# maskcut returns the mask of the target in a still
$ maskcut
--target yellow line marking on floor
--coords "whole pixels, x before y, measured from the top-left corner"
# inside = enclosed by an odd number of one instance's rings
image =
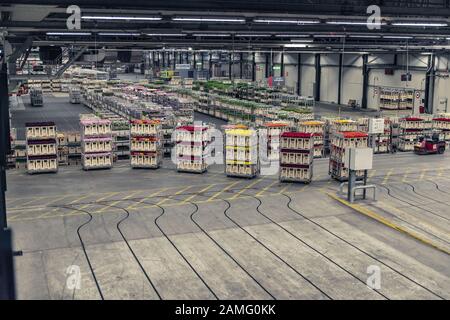
[[[107,199],[108,198],[116,195],[120,193],[121,192],[109,192],[111,193],[107,193],[109,194],[105,196],[95,200],[94,202],[100,202]],[[90,206],[95,205],[95,203],[89,203],[84,205],[77,209],[84,209]]]
[[[28,201],[22,204],[21,203],[20,209],[21,208],[25,207],[27,203],[30,203],[34,201],[43,199],[60,197],[63,196],[67,196],[67,194],[56,194],[58,195],[39,196],[35,197],[13,198],[8,198],[7,200],[8,202],[17,201]],[[146,192],[150,192],[160,190],[161,188],[157,187],[159,188],[142,189],[136,190],[127,190],[130,192],[139,191]],[[114,192],[101,192],[99,193],[90,193],[91,196],[99,196],[108,195]],[[211,184],[207,183],[203,183],[205,184],[197,184],[191,185],[194,187],[203,187]],[[178,186],[168,187],[167,186],[168,191],[170,189],[178,189],[180,188],[179,184]],[[219,185],[220,184],[226,184],[230,182],[228,181],[223,182],[216,183]],[[116,191],[115,193],[124,192],[122,191]],[[9,209],[12,209],[16,207],[13,207]]]
[[[13,221],[30,221],[44,219],[48,219],[61,217],[74,216],[80,216],[85,215],[85,213],[74,210],[71,213],[67,214],[54,215],[49,217],[41,218],[39,216],[35,217],[30,217],[18,219]],[[175,207],[185,205],[181,200],[171,199],[179,202],[176,203],[166,204],[165,207]],[[224,200],[220,199],[215,199],[211,200],[207,200],[197,201],[193,202],[197,204],[202,204],[214,202],[219,202]],[[141,209],[155,208],[158,206],[147,204],[149,205],[142,206]],[[232,200],[243,199],[249,199],[253,197],[245,195],[238,198]],[[279,196],[279,193],[271,193],[265,196]],[[296,194],[298,191],[289,191],[291,192],[286,192],[286,194]],[[112,211],[108,211],[106,212],[102,212],[99,214],[107,214]],[[100,213],[97,211],[93,211],[92,214]],[[241,182],[239,181],[234,183]],[[226,199],[229,200],[231,199]]]
[[[290,186],[290,184],[286,186],[279,191],[278,194],[281,194],[285,192]]]
[[[197,196],[198,194],[203,193],[215,186],[217,184],[211,184],[211,185],[197,192],[197,194],[194,194],[190,196],[184,200],[183,199],[183,203],[187,203]]]
[[[184,192],[193,187],[194,186],[189,186],[187,187],[186,187],[180,190],[173,195],[178,195]],[[161,205],[167,201],[172,199],[170,198],[173,196],[168,196],[168,197],[164,199],[157,203],[157,205]]]
[[[153,193],[147,197],[145,197],[139,201],[127,207],[126,210],[132,210],[136,208],[136,207],[144,202],[149,199],[158,195],[163,192],[168,190],[168,188],[163,188],[158,191]]]
[[[420,235],[414,232],[408,230],[400,226],[395,223],[388,220],[367,208],[359,205],[351,203],[335,195],[330,193],[325,193],[330,197],[335,200],[352,209],[385,225],[393,229],[408,235],[413,238],[440,251],[450,255],[450,251],[446,249],[441,247],[433,242],[424,238]]]
[[[394,169],[392,167],[387,173],[383,180],[382,185],[383,183],[383,185],[387,183],[389,179],[392,174]]]
[[[419,178],[419,181],[422,181],[424,179],[426,172],[426,171],[424,168],[421,172],[421,174]]]
[[[102,208],[97,212],[102,212],[108,209],[114,208],[114,206],[115,206],[124,200],[126,200],[134,197],[137,193],[142,192],[140,191],[133,191],[135,192],[131,192],[129,195],[118,201],[115,201],[109,204],[103,208]],[[100,205],[102,205],[101,203]]]
[[[411,170],[409,169],[407,169],[406,172],[403,177],[402,182],[405,183],[407,182],[407,179],[409,175],[411,172]]]
[[[219,195],[228,190],[232,187],[241,182],[242,181],[237,181],[235,182],[230,184],[226,187],[220,191],[211,196],[207,201],[208,202],[212,201],[213,200],[219,196]]]
[[[262,178],[263,179],[259,179],[255,181],[254,181],[245,187],[243,188],[237,193],[232,197],[229,199],[235,199],[241,195],[245,190],[247,190],[252,187],[258,183],[262,180],[264,179]]]
[[[371,178],[376,174],[377,170],[371,170],[368,176],[368,178]]]
[[[264,192],[265,192],[270,188],[276,184],[280,182],[277,180],[273,182],[272,183],[265,187],[259,192],[256,195],[256,197],[258,197],[264,194]]]

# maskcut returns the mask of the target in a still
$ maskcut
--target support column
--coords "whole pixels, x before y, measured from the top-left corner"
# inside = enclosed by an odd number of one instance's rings
[[[240,79],[244,78],[243,77],[243,54],[241,51],[240,56]]]
[[[231,81],[232,77],[232,59],[233,57],[231,53],[229,55],[229,78]]]
[[[315,57],[315,88],[314,97],[315,101],[320,101],[321,94],[320,90],[321,84],[321,58],[320,54],[316,54]]]
[[[337,103],[340,104],[342,104],[341,98],[342,96],[342,83],[343,65],[343,55],[341,52],[339,55],[339,63],[338,80],[338,99]]]
[[[212,76],[212,54],[210,51],[209,56],[209,63],[208,68],[209,76],[209,80]]]
[[[363,56],[363,69],[362,67],[363,73],[363,88],[361,106],[362,109],[367,109],[368,107],[367,102],[368,94],[369,76],[370,70],[368,64],[368,55],[366,54],[364,55]]]
[[[280,61],[281,59],[280,63],[281,61],[280,70],[280,76],[283,77],[284,77],[284,68],[285,70],[284,61],[284,52],[282,52],[281,54]]]
[[[205,70],[204,69],[204,53],[202,52],[200,53],[201,57],[201,71]]]
[[[165,68],[165,63],[166,65],[165,61],[166,63],[165,59],[166,61],[165,57],[165,53],[163,50],[162,55],[162,68]]]
[[[265,58],[265,78],[267,79],[269,76],[270,75],[269,70],[269,53],[266,53],[265,56],[266,60]]]
[[[256,80],[256,55],[254,51],[252,54],[252,81],[255,82]]]
[[[435,73],[435,59],[434,55],[430,55],[428,58],[428,68],[426,73],[425,84],[425,101],[424,105],[426,114],[427,113],[429,113],[433,112],[433,101],[434,95]]]
[[[6,203],[5,193],[7,189],[6,186],[6,164],[7,166],[6,156],[10,151],[11,147],[10,142],[9,108],[9,104],[7,72],[7,64],[3,63],[1,66],[0,75],[0,230],[7,228]]]
[[[298,57],[297,72],[297,95],[301,95],[301,63],[301,53],[298,53]]]

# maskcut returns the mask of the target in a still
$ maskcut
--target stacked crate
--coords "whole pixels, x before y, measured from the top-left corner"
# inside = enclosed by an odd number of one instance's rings
[[[39,87],[32,87],[29,94],[30,96],[30,102],[32,106],[43,106],[43,98],[42,89]]]
[[[251,178],[255,177],[259,172],[258,149],[258,137],[256,131],[252,129],[231,129],[229,130],[225,130],[225,159],[226,161],[225,172],[227,176]]]
[[[358,131],[358,124],[356,121],[348,119],[328,119],[326,124],[324,141],[325,151],[326,154],[331,153],[331,140],[334,134],[340,132],[354,132]]]
[[[175,146],[177,170],[180,172],[185,172],[202,173],[206,171],[208,166],[209,146],[212,140],[212,137],[210,128],[206,126],[192,125],[180,126],[175,129],[175,140],[176,146]]]
[[[111,122],[108,120],[98,118],[94,116],[88,116],[86,117],[82,115],[80,123],[81,127],[82,165],[84,170],[99,169],[108,169],[112,167],[113,160],[112,151],[112,139]]]
[[[286,132],[281,135],[280,173],[279,178],[281,182],[298,182],[309,183],[312,181],[313,173],[314,145],[315,138],[314,133],[294,132]]]
[[[131,123],[130,130],[131,164],[132,168],[159,168],[162,161],[161,122],[157,120],[132,120]]]
[[[56,127],[54,122],[38,122],[36,123],[26,123],[27,168],[29,174],[49,172],[57,172],[58,168],[57,149],[57,134]]]
[[[398,144],[398,150],[403,151],[413,151],[415,145],[419,138],[426,135],[430,133],[433,125],[432,121],[428,119],[420,117],[408,117],[400,120],[400,132]]]
[[[443,116],[443,117],[434,118],[433,121],[433,130],[440,133],[440,139],[444,140],[448,142],[450,141],[450,115],[447,117]]]
[[[70,103],[75,104],[80,104],[81,102],[81,92],[79,88],[75,87],[70,87],[69,90],[69,97]]]
[[[68,163],[68,151],[67,142],[65,134],[61,133],[57,133],[57,144],[58,164],[61,165],[67,165]]]
[[[331,149],[329,167],[329,173],[331,177],[339,181],[344,181],[348,180],[349,176],[348,169],[344,167],[344,163],[346,155],[346,148],[368,148],[368,134],[364,132],[342,132],[334,133],[331,140]],[[357,171],[356,173],[357,179],[361,179],[364,175],[364,171]]]
[[[320,158],[324,156],[324,134],[325,122],[321,121],[304,121],[299,124],[298,129],[299,132],[309,133],[313,133],[313,138],[314,144],[313,153],[315,158]]]
[[[267,160],[272,161],[279,161],[280,155],[280,135],[288,130],[289,124],[285,122],[269,122],[265,123],[262,130],[259,131],[267,137],[266,141],[267,143],[266,149],[267,147]]]

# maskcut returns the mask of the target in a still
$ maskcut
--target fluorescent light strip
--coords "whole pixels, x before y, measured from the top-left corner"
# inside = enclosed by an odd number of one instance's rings
[[[240,37],[270,37],[273,35],[267,34],[238,34],[235,36]]]
[[[341,25],[363,25],[365,26],[369,24],[367,21],[327,21],[326,24]],[[386,23],[382,22],[381,21],[380,25],[386,25]],[[371,22],[370,24],[372,24]]]
[[[351,35],[348,37],[353,38],[377,38],[377,39],[382,37],[378,35]]]
[[[284,47],[287,48],[304,48],[308,46],[305,44],[285,44]]]
[[[343,35],[335,35],[331,34],[329,35],[323,34],[325,35],[313,35],[314,38],[344,38],[347,36]]]
[[[230,34],[193,34],[194,37],[230,37]]]
[[[103,36],[139,36],[142,34],[138,33],[98,33],[98,35]]]
[[[157,21],[162,20],[162,17],[148,17],[128,16],[82,16],[82,19],[89,20],[125,20],[144,21]]]
[[[162,36],[173,37],[177,37],[186,36],[186,34],[178,33],[180,34],[160,34],[156,33],[154,34],[145,34],[148,36]]]
[[[279,34],[275,35],[275,37],[286,38],[306,38],[310,37],[310,35],[304,34]]]
[[[417,27],[444,27],[449,25],[446,23],[416,23],[410,22],[412,23],[406,22],[394,22],[396,23],[391,23],[392,26],[398,26]]]
[[[254,19],[253,22],[258,23],[269,23],[278,24],[276,23],[283,24],[316,24],[320,23],[320,20],[293,20],[273,19]]]
[[[46,35],[51,36],[89,36],[93,34],[89,32],[88,32],[47,32]]]
[[[246,20],[242,18],[202,18],[184,17],[176,17],[171,19],[173,20],[171,21],[179,21],[184,22],[182,21],[191,22],[218,22],[237,23],[244,23]]]
[[[312,39],[292,39],[291,42],[294,43],[311,43],[315,41]]]
[[[388,39],[413,39],[413,37],[411,36],[383,36],[383,38]]]

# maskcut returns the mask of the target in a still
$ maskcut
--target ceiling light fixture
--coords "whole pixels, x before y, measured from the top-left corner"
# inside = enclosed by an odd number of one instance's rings
[[[162,20],[162,17],[150,16],[152,17],[141,16],[143,17],[135,16],[103,16],[85,15],[87,16],[82,16],[82,19],[89,20],[119,20],[124,21],[122,20],[139,21],[158,21]]]
[[[284,38],[307,38],[311,36],[308,34],[278,34],[276,35],[275,36],[275,37]]]
[[[307,20],[287,19],[274,19],[266,18],[268,19],[262,18],[256,18],[258,19],[254,19],[253,22],[258,23],[278,24],[316,24],[320,23],[320,20]]]
[[[381,36],[379,35],[351,35],[348,37],[353,38],[381,38]]]
[[[106,33],[100,32],[102,33],[98,33],[98,35],[103,36],[139,36],[142,34],[138,33]]]
[[[88,32],[47,32],[46,35],[51,36],[89,36],[93,34],[89,32]]]
[[[397,36],[393,35],[395,36],[383,36],[384,39],[413,39],[413,37],[411,36]]]
[[[171,19],[173,20],[171,21],[188,22],[214,22],[235,23],[245,23],[246,20],[243,18],[225,18],[213,17],[209,18],[205,17],[175,17]]]
[[[369,24],[367,21],[327,21],[326,24],[341,25],[363,25],[365,26]],[[386,25],[386,23],[385,22],[381,22],[380,25]]]
[[[237,37],[270,37],[273,35],[267,34],[236,34]]]
[[[408,22],[395,22],[390,24],[393,26],[397,26],[416,27],[444,27],[449,25],[446,23],[425,23],[418,22],[420,23]]]
[[[149,33],[145,35],[150,36],[162,36],[173,37],[177,37],[186,36],[186,34],[178,33],[155,33],[151,34]]]
[[[305,44],[285,44],[284,47],[287,48],[304,48],[308,46]]]
[[[194,37],[230,37],[230,34],[193,34]]]

